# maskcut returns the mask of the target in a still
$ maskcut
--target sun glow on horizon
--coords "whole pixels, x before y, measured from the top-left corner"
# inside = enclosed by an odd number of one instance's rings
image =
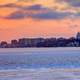
[[[80,31],[80,7],[77,1],[71,1],[73,0],[68,1],[62,0],[64,1],[56,0],[0,0],[0,37],[1,35],[0,40],[8,40],[21,37],[57,37],[61,36],[68,37],[75,36],[73,35],[77,34],[75,33]]]

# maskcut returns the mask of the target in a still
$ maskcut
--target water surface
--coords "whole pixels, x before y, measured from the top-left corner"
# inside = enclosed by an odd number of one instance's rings
[[[17,48],[19,49],[13,48],[15,49],[0,49],[0,80],[80,80],[80,48],[22,48],[24,49]]]

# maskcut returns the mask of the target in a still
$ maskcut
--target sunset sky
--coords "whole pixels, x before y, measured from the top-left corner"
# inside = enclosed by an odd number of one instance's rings
[[[0,0],[0,41],[4,40],[8,41],[12,39],[16,39],[26,37],[68,37],[75,36],[76,33],[80,31],[80,0]]]

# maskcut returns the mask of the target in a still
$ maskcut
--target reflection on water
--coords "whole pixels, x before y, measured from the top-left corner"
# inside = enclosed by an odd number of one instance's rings
[[[50,49],[15,49],[11,50],[7,49],[3,50],[5,49],[0,50],[0,80],[80,80],[80,49],[74,48],[52,48]]]
[[[18,52],[17,50],[16,52],[17,48],[14,53],[14,51],[7,51],[7,50],[4,52],[5,51],[1,52],[0,53],[0,69],[15,69],[20,67],[21,68],[43,68],[41,67],[48,68],[79,68],[80,66],[80,49],[76,50],[77,49],[72,49],[72,48],[68,50],[69,49],[63,48],[64,49],[59,49],[55,48],[57,49],[47,49],[49,50],[45,49],[39,49],[41,50],[37,49],[39,50],[35,49],[35,50],[33,49],[25,50],[21,52],[21,50],[20,52],[18,48]]]
[[[80,80],[80,69],[56,69],[44,68],[42,69],[35,69],[21,70],[22,69],[18,70],[14,70],[0,71],[0,80]]]

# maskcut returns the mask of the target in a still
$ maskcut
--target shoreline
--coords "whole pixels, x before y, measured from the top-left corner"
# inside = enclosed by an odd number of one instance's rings
[[[80,51],[80,47],[51,47],[51,48],[50,47],[49,48],[0,48],[0,52],[26,52],[27,53],[27,52],[31,52],[31,51],[34,52],[34,51],[44,51],[45,52],[45,51],[55,51],[58,50],[58,51],[63,51],[63,50],[70,50],[71,52],[72,50],[74,51],[75,49],[76,51]],[[28,51],[26,52],[26,51]]]

